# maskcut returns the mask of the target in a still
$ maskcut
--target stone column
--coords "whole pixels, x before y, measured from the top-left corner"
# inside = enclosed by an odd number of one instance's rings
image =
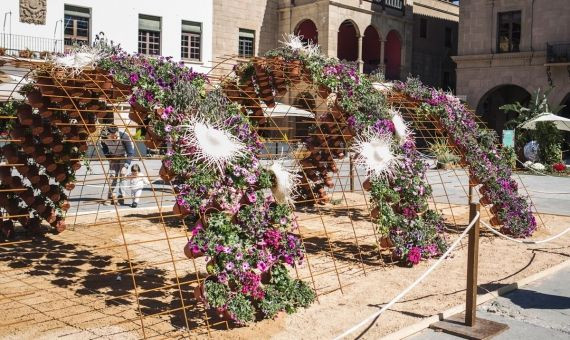
[[[380,40],[380,62],[379,66],[382,72],[385,74],[386,69],[385,60],[385,40]]]
[[[357,59],[358,67],[360,72],[363,72],[363,65],[364,63],[362,59],[362,53],[363,37],[364,36],[361,35],[357,36],[358,42],[358,55]]]

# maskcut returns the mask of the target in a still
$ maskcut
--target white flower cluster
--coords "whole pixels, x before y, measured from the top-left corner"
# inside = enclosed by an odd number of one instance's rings
[[[320,54],[320,50],[319,46],[310,42],[303,42],[302,37],[297,35],[292,34],[284,35],[284,40],[279,42],[284,46],[288,47],[297,52],[308,57]]]
[[[104,56],[104,52],[98,47],[94,47],[83,45],[62,56],[54,55],[56,56],[51,57],[51,63],[55,66],[63,69],[75,75],[79,74],[86,69],[93,69],[96,65]]]

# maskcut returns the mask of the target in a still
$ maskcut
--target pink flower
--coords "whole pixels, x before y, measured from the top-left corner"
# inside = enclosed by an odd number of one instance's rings
[[[408,253],[408,262],[409,262],[413,265],[417,264],[420,262],[421,258],[421,251],[420,247],[412,247]]]

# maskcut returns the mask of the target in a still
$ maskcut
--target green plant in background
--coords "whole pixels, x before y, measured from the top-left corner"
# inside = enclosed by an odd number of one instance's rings
[[[548,98],[553,88],[552,87],[541,93],[541,88],[532,94],[531,99],[527,107],[519,102],[504,105],[499,108],[506,113],[511,112],[518,114],[515,118],[510,120],[505,123],[505,127],[509,129],[515,129],[522,124],[544,113],[552,113],[556,114],[565,107],[564,105],[551,107],[548,103]],[[517,129],[517,133],[515,135],[515,144],[516,152],[520,152],[526,143],[533,139],[537,139],[538,137],[537,131],[522,129]],[[556,151],[551,147],[547,147],[551,150],[546,153],[553,153]]]
[[[449,164],[453,164],[459,161],[460,158],[453,152],[444,139],[439,139],[429,145],[429,149],[437,159],[438,165],[443,165],[444,167]]]
[[[562,141],[562,135],[553,122],[537,122],[535,131],[534,132],[534,139],[539,143],[539,158],[542,163],[551,165],[562,161],[562,151],[561,147]]]

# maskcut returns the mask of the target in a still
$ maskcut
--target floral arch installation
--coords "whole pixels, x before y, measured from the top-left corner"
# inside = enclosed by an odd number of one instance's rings
[[[373,85],[362,77],[362,89],[377,91],[378,117],[355,117],[350,100],[343,101],[353,89],[343,86],[360,77],[351,66],[315,56],[311,46],[289,45],[262,58],[247,60],[231,56],[217,62],[207,77],[185,72],[168,60],[155,61],[181,79],[188,76],[200,98],[212,98],[184,104],[189,114],[170,127],[172,113],[165,104],[152,111],[140,103],[153,102],[141,90],[141,80],[123,76],[121,60],[135,57],[111,55],[109,64],[99,63],[96,69],[78,70],[4,57],[0,61],[3,85],[11,85],[1,91],[3,135],[0,202],[3,214],[1,250],[5,253],[0,265],[10,268],[2,279],[16,282],[7,289],[10,296],[35,294],[37,298],[52,295],[72,305],[79,301],[94,310],[109,310],[104,323],[140,337],[167,336],[202,336],[284,310],[291,312],[326,294],[341,291],[370,272],[400,260],[411,265],[445,250],[444,221],[452,230],[467,224],[466,198],[478,196],[486,206],[486,219],[517,236],[531,233],[535,226],[522,230],[505,228],[501,220],[518,208],[527,209],[523,201],[512,201],[512,206],[498,206],[510,184],[478,181],[484,173],[464,170],[480,150],[468,148],[450,133],[458,134],[437,108],[444,99],[415,83]],[[207,185],[208,173],[200,173],[195,163],[183,163],[184,158],[199,157],[184,154],[183,144],[204,128],[206,132],[225,131],[219,138],[238,137],[252,151],[233,179],[240,192],[223,192],[231,198],[226,202],[197,203],[197,215],[189,208],[192,174],[175,170],[179,163],[196,171]],[[113,178],[107,164],[114,159],[105,156],[99,146],[106,138],[100,133],[109,125],[116,125],[135,141],[135,160],[151,183],[142,195],[143,208],[102,207]],[[433,141],[443,141],[462,157],[462,168],[426,173],[423,154]],[[250,262],[237,260],[231,239],[249,242],[250,238],[230,228],[243,228],[245,219],[253,220],[261,210],[264,218],[261,250],[255,254],[240,254]],[[245,121],[229,116],[222,121],[235,128],[226,129],[213,118],[192,119],[207,112],[217,112],[212,103],[249,119]],[[25,277],[31,271],[50,282],[53,286],[31,291]],[[39,299],[28,310],[31,321],[47,299]],[[228,264],[239,265],[241,271],[228,280]],[[464,194],[457,198],[449,193],[451,184],[462,188]],[[145,154],[145,145],[167,156]],[[309,98],[308,93],[315,99],[301,106],[297,98]],[[365,153],[368,147],[374,151],[367,159],[353,151]],[[99,315],[80,322],[97,324]],[[211,243],[211,237],[222,234],[228,237]],[[148,60],[141,58],[139,67],[149,67]],[[61,234],[38,237],[47,230]],[[425,236],[412,242],[418,230]],[[396,154],[387,167],[384,160]],[[412,223],[400,229],[395,223]],[[238,209],[228,213],[234,202]],[[256,177],[249,183],[246,174]],[[381,161],[370,164],[377,155]],[[396,115],[409,123],[398,122]],[[214,229],[219,234],[205,234]]]

